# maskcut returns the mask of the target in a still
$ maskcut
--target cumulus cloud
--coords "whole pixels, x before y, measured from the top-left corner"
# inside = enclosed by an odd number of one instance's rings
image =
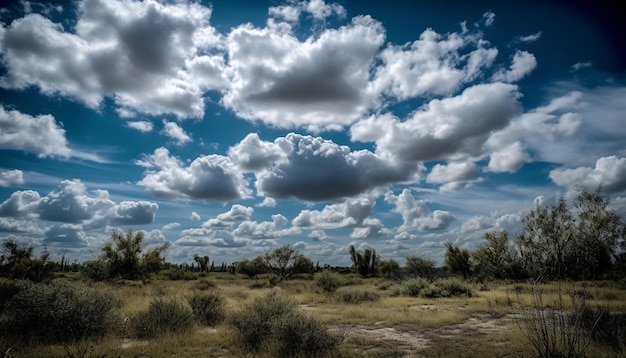
[[[39,115],[34,117],[15,110],[5,111],[4,106],[0,106],[0,149],[5,149],[23,151],[33,153],[40,157],[69,157],[71,154],[65,135],[65,131],[61,126],[57,124],[54,117],[50,115]]]
[[[444,192],[457,190],[462,187],[467,186],[478,179],[479,170],[475,163],[468,162],[454,162],[446,165],[436,164],[432,169],[426,179],[427,183],[443,184],[439,189]]]
[[[273,163],[284,159],[285,154],[277,143],[262,141],[256,133],[249,133],[244,139],[228,150],[228,157],[243,170],[250,171],[258,171],[262,169],[270,167]]]
[[[105,96],[111,97],[121,110],[154,114],[172,113],[180,117],[202,117],[204,109],[203,91],[223,86],[223,59],[203,54],[220,45],[221,37],[209,24],[211,9],[196,3],[180,2],[166,4],[153,1],[138,2],[126,0],[109,1],[87,0],[78,3],[77,20],[72,32],[38,14],[30,14],[14,21],[3,30],[2,60],[7,72],[0,82],[3,87],[21,89],[34,85],[43,93],[49,95],[59,94],[75,98],[91,108],[98,108]]]
[[[256,28],[249,24],[240,25],[232,30],[226,38],[229,62],[229,68],[232,72],[231,85],[225,92],[222,101],[223,105],[235,111],[238,116],[254,121],[259,120],[269,125],[282,128],[305,127],[314,132],[324,129],[338,129],[353,122],[376,102],[376,94],[367,89],[373,60],[385,37],[381,23],[368,16],[357,16],[348,24],[337,29],[326,29],[318,36],[312,36],[303,41],[298,39],[288,24],[269,21],[265,28]]]
[[[249,220],[253,213],[254,213],[254,209],[250,207],[246,207],[238,204],[234,204],[229,211],[218,215],[216,218],[211,218],[201,225],[207,228],[223,228],[232,227],[234,223]]]
[[[518,141],[498,151],[496,151],[490,154],[490,160],[487,169],[493,172],[508,172],[513,173],[520,169],[525,163],[530,161],[530,157],[525,151],[522,144]]]
[[[386,229],[384,225],[379,219],[375,218],[366,218],[363,222],[362,226],[354,228],[352,233],[350,234],[350,238],[356,240],[368,240],[377,239],[382,237],[389,233],[389,230]]]
[[[194,211],[194,212],[191,213],[190,219],[193,221],[197,221],[201,220],[201,218],[199,214]]]
[[[540,39],[542,35],[542,31],[539,31],[539,32],[525,36],[521,36],[519,37],[519,41],[526,43],[531,43],[536,41]]]
[[[586,62],[582,62],[576,63],[570,67],[570,72],[575,73],[573,72],[577,72],[585,68],[591,67],[592,66],[592,62],[588,61]]]
[[[11,233],[21,233],[40,234],[43,232],[38,226],[36,220],[22,220],[5,217],[0,217],[0,232]]]
[[[473,85],[458,96],[433,100],[417,110],[407,120],[402,121],[391,115],[374,116],[359,122],[352,126],[350,131],[352,139],[356,141],[376,141],[377,153],[386,154],[408,161],[447,160],[463,160],[473,156],[482,156],[484,142],[494,132],[505,127],[519,114],[520,110],[517,100],[520,95],[516,85],[500,83]]]
[[[564,168],[559,168],[551,171],[549,177],[558,185],[565,187],[573,187],[579,185],[590,189],[594,189],[601,185],[604,190],[610,193],[619,192],[626,190],[626,158],[619,158],[614,156],[600,158],[597,160],[594,168],[586,167],[582,167],[570,169]]]
[[[309,228],[317,230],[330,229],[335,229],[360,225],[371,215],[375,202],[373,198],[362,196],[356,198],[346,199],[343,203],[327,205],[321,210],[302,210],[293,220],[292,222],[295,227]]]
[[[148,121],[129,121],[126,123],[127,127],[137,130],[143,133],[147,133],[152,131],[153,129],[153,123]]]
[[[25,183],[23,176],[23,172],[20,170],[15,169],[15,170],[0,171],[0,187],[8,187],[12,186],[21,185]]]
[[[44,231],[44,238],[42,243],[46,245],[72,247],[80,247],[87,246],[88,244],[85,233],[80,225],[66,224],[62,224],[60,225],[54,225]]]
[[[436,230],[446,229],[456,218],[449,211],[436,210],[431,212],[428,208],[426,200],[419,200],[414,197],[409,189],[404,189],[398,196],[394,195],[390,193],[386,195],[385,200],[396,207],[392,210],[401,215],[403,219],[403,224],[398,228],[398,232],[415,230],[419,231]]]
[[[57,188],[43,197],[38,192],[30,190],[13,192],[11,197],[0,204],[0,217],[6,217],[18,219],[37,219],[67,224],[82,225],[83,227],[102,228],[108,225],[137,225],[150,224],[154,221],[158,205],[147,201],[124,201],[116,203],[110,199],[107,190],[95,190],[95,196],[89,196],[85,185],[79,180],[66,180],[61,182]]]
[[[183,130],[184,129],[174,122],[170,122],[166,120],[163,120],[163,129],[160,133],[173,139],[178,146],[183,145],[188,142],[192,141],[191,137]]]
[[[291,1],[289,5],[285,5],[270,7],[268,11],[271,16],[278,19],[281,19],[288,22],[296,22],[302,13],[309,13],[315,20],[322,21],[334,14],[339,17],[345,17],[346,13],[345,8],[336,3],[327,3],[323,0],[311,0],[309,1]]]
[[[495,81],[501,81],[509,83],[517,82],[518,81],[525,77],[536,68],[537,62],[534,55],[526,51],[522,51],[518,50],[514,55],[510,66],[508,70],[502,69],[494,74],[492,78]]]
[[[382,158],[371,152],[365,150],[351,151],[349,147],[338,145],[331,141],[318,137],[304,136],[291,133],[285,137],[277,138],[274,142],[282,152],[281,159],[268,168],[257,173],[257,192],[276,199],[289,198],[296,198],[311,201],[320,201],[343,198],[357,195],[374,188],[396,182],[414,182],[418,178],[422,168],[414,163],[394,162]]]
[[[163,231],[167,231],[175,229],[179,227],[180,227],[181,224],[177,222],[173,222],[168,224],[167,224],[162,227],[162,228]]]
[[[246,181],[229,158],[218,155],[209,155],[196,158],[189,166],[185,166],[178,158],[171,156],[166,148],[160,147],[153,154],[144,156],[142,160],[135,163],[146,168],[143,179],[137,183],[144,186],[151,195],[162,198],[186,200],[203,200],[211,202],[223,202],[248,197],[250,192]]]

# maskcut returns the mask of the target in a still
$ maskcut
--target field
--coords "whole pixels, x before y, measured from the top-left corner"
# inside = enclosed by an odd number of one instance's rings
[[[598,307],[604,308],[605,312],[620,313],[622,327],[613,327],[617,342],[590,338],[594,335],[587,330],[578,338],[589,357],[623,357],[624,352],[619,345],[620,338],[623,344],[623,314],[626,310],[626,285],[622,282],[603,281],[595,282],[543,283],[538,286],[542,291],[538,296],[530,283],[493,282],[489,283],[461,282],[467,292],[449,297],[428,298],[424,293],[411,295],[407,284],[378,278],[365,278],[351,274],[332,276],[339,281],[339,287],[328,288],[320,283],[319,274],[275,282],[269,276],[252,279],[225,273],[209,273],[196,276],[194,280],[176,281],[155,278],[145,281],[87,282],[88,287],[101,291],[113,293],[118,320],[115,328],[102,337],[85,339],[62,344],[19,343],[9,337],[0,338],[0,347],[5,357],[250,357],[272,357],[278,355],[273,343],[264,343],[253,349],[244,344],[232,320],[246,314],[245,309],[253,306],[255,301],[273,295],[291,304],[298,314],[320,324],[338,342],[332,348],[314,353],[298,352],[303,356],[351,357],[533,357],[539,355],[524,332],[524,322],[547,310],[551,312],[577,312],[576,300],[572,301],[570,297],[581,298],[592,313],[591,321],[599,331],[606,316],[599,315]],[[143,337],[131,331],[132,321],[156,299],[180,302],[186,306],[189,297],[209,292],[222,297],[223,319],[211,324],[194,323],[189,331],[160,334],[154,337]],[[65,274],[67,280],[84,281],[79,275]],[[537,297],[542,299],[541,307],[537,306]]]

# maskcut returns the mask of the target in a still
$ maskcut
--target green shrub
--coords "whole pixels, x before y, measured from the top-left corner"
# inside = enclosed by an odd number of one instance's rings
[[[337,293],[340,300],[346,303],[352,303],[356,304],[368,301],[376,301],[381,297],[378,293],[364,289],[351,288],[347,288],[338,291]]]
[[[224,306],[224,299],[217,291],[210,291],[202,293],[196,293],[187,299],[197,322],[203,325],[213,326],[223,321],[225,313]]]
[[[458,279],[452,278],[450,279],[445,279],[436,281],[431,284],[427,287],[421,290],[421,295],[426,298],[451,297],[457,297],[461,296],[472,297],[472,289]]]
[[[215,288],[218,286],[215,282],[205,278],[204,278],[197,281],[194,286],[197,290],[203,291]]]
[[[108,265],[102,260],[95,260],[93,261],[88,261],[83,264],[81,268],[81,271],[84,276],[92,280],[97,281],[103,281],[109,279],[109,272]]]
[[[183,268],[174,266],[161,271],[160,274],[164,277],[169,280],[184,280],[188,281],[196,279],[196,277],[193,272]]]
[[[105,292],[96,291],[82,283],[56,280],[48,284],[35,284],[27,282],[19,282],[19,292],[9,299],[6,306],[4,325],[6,329],[4,333],[17,336],[33,343],[48,343],[71,342],[86,338],[102,336],[114,328],[118,318],[113,312],[116,305],[116,301],[113,296]]]
[[[320,288],[325,293],[329,294],[335,292],[338,288],[342,286],[343,280],[339,274],[331,272],[326,270],[315,274],[314,278],[316,286]]]
[[[244,345],[251,350],[265,349],[270,351],[272,356],[286,357],[299,356],[322,356],[324,351],[332,350],[340,342],[341,338],[331,333],[321,324],[307,316],[297,311],[295,304],[273,292],[266,296],[255,299],[253,303],[231,316],[229,322],[239,335]]]
[[[21,289],[19,284],[13,280],[9,282],[0,282],[0,315],[4,310],[5,306],[11,298],[17,294]]]
[[[177,301],[173,300],[156,299],[151,302],[148,310],[141,312],[134,317],[132,322],[132,326],[137,338],[154,338],[166,333],[186,332],[192,329],[194,322],[194,315],[190,308]]]
[[[427,280],[422,278],[413,278],[415,279],[410,279],[402,283],[402,287],[404,294],[409,295],[407,296],[417,297],[424,288],[428,287],[429,284]]]

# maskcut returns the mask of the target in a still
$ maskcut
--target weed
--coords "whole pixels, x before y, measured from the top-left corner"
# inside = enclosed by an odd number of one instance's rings
[[[343,282],[342,278],[339,274],[328,271],[322,271],[322,272],[315,274],[314,278],[316,286],[320,288],[325,293],[330,294],[335,292],[338,288],[342,286]]]
[[[196,293],[187,299],[197,322],[203,325],[213,326],[223,321],[225,317],[224,302],[224,298],[215,290],[202,293]]]
[[[139,338],[153,338],[167,333],[184,332],[192,329],[194,321],[194,315],[190,308],[177,301],[173,300],[156,299],[151,302],[148,310],[141,312],[134,317],[132,321],[132,326],[136,336]]]
[[[413,297],[417,297],[424,288],[428,287],[429,284],[427,280],[423,278],[413,278],[415,279],[410,279],[402,283],[402,289],[405,294]]]
[[[341,290],[337,291],[338,296],[341,301],[345,303],[356,304],[369,301],[375,301],[381,298],[379,294],[366,289],[358,288],[348,288]]]

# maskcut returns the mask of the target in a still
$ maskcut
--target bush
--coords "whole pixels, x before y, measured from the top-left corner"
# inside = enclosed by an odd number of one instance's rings
[[[316,286],[322,289],[322,291],[328,294],[334,293],[342,284],[343,280],[339,274],[331,272],[326,270],[315,274],[314,278]]]
[[[117,301],[110,294],[94,290],[81,283],[75,283],[62,280],[56,280],[48,284],[35,284],[27,282],[19,282],[19,291],[7,302],[4,325],[7,329],[4,333],[17,336],[33,343],[49,343],[70,342],[92,337],[101,337],[112,329],[118,320],[113,311]]]
[[[242,342],[248,349],[255,350],[262,348],[272,350],[272,355],[281,357],[304,356],[321,356],[323,352],[334,348],[341,341],[340,337],[329,332],[321,324],[297,311],[293,303],[273,292],[266,296],[256,299],[253,303],[230,317],[230,323],[240,336]]]
[[[422,278],[411,279],[403,282],[402,287],[404,294],[409,295],[407,296],[417,297],[424,288],[428,287],[429,284],[427,280]]]
[[[338,291],[339,299],[346,303],[360,303],[368,301],[376,301],[381,297],[378,293],[363,289],[348,288]]]
[[[160,274],[167,279],[175,281],[180,280],[184,280],[188,281],[197,279],[193,272],[190,271],[181,267],[173,266],[161,271]]]
[[[197,281],[194,286],[197,290],[203,291],[215,288],[218,286],[215,282],[205,278],[202,279]]]
[[[13,281],[8,282],[0,282],[0,315],[4,310],[5,306],[11,298],[17,294],[20,290],[20,285]]]
[[[174,300],[170,300],[156,299],[151,302],[148,310],[140,313],[135,316],[132,322],[132,326],[137,338],[153,338],[168,333],[185,332],[192,329],[194,322],[194,315],[190,308]]]
[[[472,293],[471,289],[464,283],[457,279],[446,279],[442,280],[436,281],[421,291],[421,295],[426,298],[451,297],[458,297],[462,296],[471,297]]]
[[[224,321],[224,299],[217,291],[210,291],[203,293],[196,293],[187,299],[195,318],[199,324],[212,326]]]

